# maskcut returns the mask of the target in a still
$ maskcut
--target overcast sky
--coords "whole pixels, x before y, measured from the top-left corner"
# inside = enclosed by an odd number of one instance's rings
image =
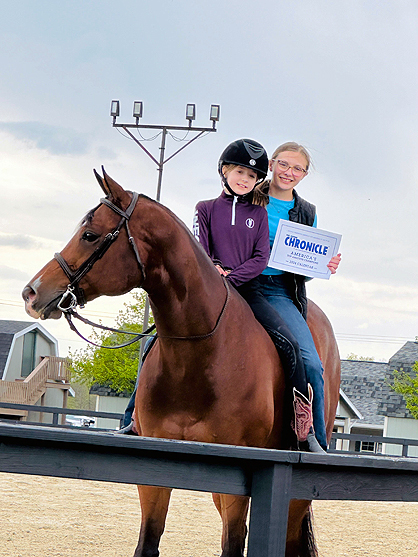
[[[242,136],[262,142],[270,154],[281,143],[291,140],[304,144],[312,154],[315,168],[299,187],[299,193],[317,206],[319,227],[342,234],[342,261],[338,273],[328,281],[316,279],[308,283],[308,295],[325,310],[334,326],[342,358],[353,352],[385,361],[407,341],[418,335],[418,247],[416,218],[418,170],[418,3],[414,0],[296,0],[292,2],[235,0],[157,0],[147,1],[69,0],[1,1],[0,98],[0,319],[29,320],[19,294],[29,279],[65,245],[83,214],[96,204],[101,194],[91,170],[102,165],[122,186],[156,197],[157,167],[136,144],[113,129],[109,112],[111,99],[121,100],[120,122],[132,122],[132,101],[144,101],[143,124],[185,125],[185,103],[197,103],[197,126],[208,126],[210,103],[221,104],[221,117],[217,130],[192,144],[165,165],[161,200],[190,226],[196,201],[216,197],[220,191],[216,162],[225,145]],[[83,346],[63,321],[42,323],[60,342],[61,355]],[[110,325],[124,299],[103,298],[86,306],[85,315],[100,317]],[[183,145],[170,136],[167,141],[167,156]],[[145,144],[158,158],[160,137]],[[144,131],[144,137],[153,138],[153,131]]]

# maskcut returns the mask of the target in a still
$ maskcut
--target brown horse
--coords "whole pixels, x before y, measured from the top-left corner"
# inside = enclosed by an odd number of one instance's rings
[[[106,196],[98,207],[88,213],[66,247],[33,278],[23,292],[27,312],[36,319],[59,318],[65,308],[83,295],[87,301],[102,295],[120,295],[140,286],[148,292],[159,338],[145,361],[140,377],[135,408],[135,422],[141,435],[173,439],[281,449],[285,448],[282,434],[284,375],[276,350],[267,333],[255,319],[249,307],[233,288],[229,288],[201,247],[180,220],[164,206],[144,196],[126,192],[104,172],[104,178],[96,176]],[[317,306],[310,302],[308,321],[325,370],[325,391],[327,431],[331,435],[339,393],[339,355],[330,322]],[[135,557],[156,557],[166,518],[171,489],[138,486],[143,518]],[[242,557],[245,543],[248,497],[214,494],[213,499],[223,521],[222,557]],[[310,501],[291,501],[286,551],[288,557],[317,555],[310,526]]]

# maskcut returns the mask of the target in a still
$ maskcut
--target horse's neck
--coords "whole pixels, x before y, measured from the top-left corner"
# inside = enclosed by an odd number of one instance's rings
[[[183,226],[176,222],[172,230],[164,237],[160,237],[152,248],[154,254],[159,250],[160,256],[153,259],[153,263],[147,266],[147,276],[144,287],[148,292],[157,329],[160,336],[193,336],[206,334],[212,330],[222,309],[226,295],[226,289],[220,276],[209,259]]]

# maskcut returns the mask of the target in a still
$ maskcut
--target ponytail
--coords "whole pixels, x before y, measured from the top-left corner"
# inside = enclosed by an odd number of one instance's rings
[[[259,205],[263,207],[267,206],[269,202],[269,193],[270,180],[266,179],[254,188],[253,193],[253,197],[252,204]]]

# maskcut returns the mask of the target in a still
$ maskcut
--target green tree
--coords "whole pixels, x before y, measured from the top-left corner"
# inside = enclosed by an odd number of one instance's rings
[[[96,397],[94,395],[90,395],[89,388],[85,383],[81,383],[76,381],[72,377],[71,386],[74,392],[74,396],[68,398],[67,403],[67,407],[71,409],[95,410]]]
[[[374,357],[372,356],[358,356],[357,354],[351,353],[349,354],[348,354],[346,359],[348,360],[365,361],[374,361]]]
[[[402,369],[394,371],[394,382],[390,387],[397,393],[402,395],[405,400],[407,409],[411,412],[415,419],[418,419],[418,362],[415,362],[411,374]]]
[[[138,366],[140,340],[126,347],[117,349],[100,348],[90,344],[85,348],[69,354],[72,361],[72,380],[85,385],[89,388],[95,383],[108,386],[118,392],[133,392]],[[118,328],[133,332],[142,332],[142,327],[145,302],[145,294],[142,290],[140,293],[132,293],[132,301],[124,304],[124,309],[119,311],[114,328]],[[96,344],[106,346],[122,344],[133,337],[125,334],[103,331],[95,332],[88,338]]]

